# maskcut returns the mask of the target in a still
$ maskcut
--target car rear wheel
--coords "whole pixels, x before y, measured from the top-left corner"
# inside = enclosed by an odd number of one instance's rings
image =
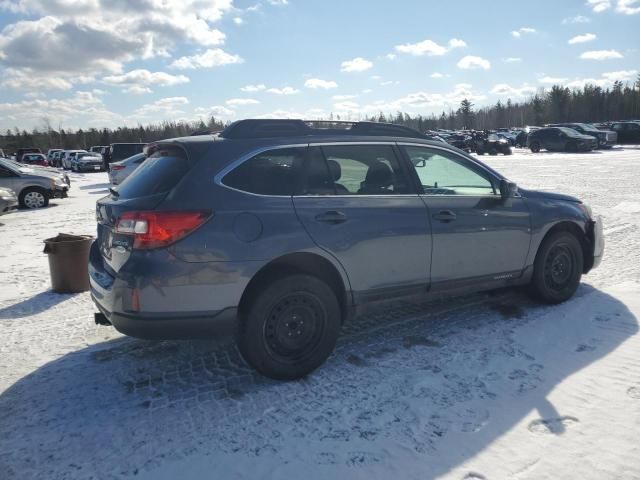
[[[530,148],[533,153],[537,153],[540,152],[541,148],[541,146],[539,142],[535,141],[530,144]]]
[[[246,362],[262,374],[273,379],[290,380],[300,378],[310,373],[324,363],[334,349],[341,323],[341,314],[339,303],[333,290],[324,282],[313,276],[296,274],[273,281],[258,293],[242,316],[238,339],[239,349]]]
[[[45,191],[41,189],[37,188],[27,188],[20,194],[19,201],[21,207],[26,208],[32,209],[45,207],[49,204],[49,199]]]
[[[546,303],[554,304],[564,302],[573,296],[579,285],[583,269],[583,253],[581,244],[573,233],[561,231],[550,235],[544,239],[538,251],[534,264],[534,272],[531,286],[533,294],[540,300]]]

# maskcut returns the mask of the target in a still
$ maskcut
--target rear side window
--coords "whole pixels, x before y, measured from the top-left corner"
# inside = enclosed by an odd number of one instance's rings
[[[119,185],[117,190],[120,198],[136,198],[169,192],[172,188],[176,186],[189,169],[189,164],[183,153],[180,149],[173,148],[171,149],[157,151],[139,166],[131,175],[127,177],[123,183]]]
[[[221,182],[225,185],[235,189],[254,194],[267,195],[288,196],[293,194],[305,153],[306,148],[287,148],[271,150],[259,154],[244,162],[226,175]]]

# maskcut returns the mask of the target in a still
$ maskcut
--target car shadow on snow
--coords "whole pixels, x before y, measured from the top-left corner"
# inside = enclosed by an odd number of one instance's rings
[[[84,185],[77,187],[81,190],[92,190],[99,189],[103,190],[104,189],[108,189],[111,185],[110,183],[106,182],[104,183],[99,183],[87,185]]]
[[[531,435],[561,435],[580,420],[575,412],[558,412],[546,396],[563,380],[609,354],[638,330],[638,321],[621,301],[603,292],[583,284],[574,300],[554,307],[537,305],[519,292],[508,290],[417,305],[398,305],[360,317],[344,327],[335,353],[323,367],[302,381],[278,382],[259,376],[245,364],[231,340],[150,341],[122,338],[89,346],[41,366],[0,394],[0,461],[11,478],[28,478],[46,472],[47,478],[100,478],[144,474],[152,478],[172,469],[183,478],[203,478],[215,468],[222,472],[256,472],[260,465],[280,465],[283,473],[307,472],[311,478],[325,478],[345,467],[369,467],[372,473],[390,462],[420,462],[425,479],[445,474],[476,455],[535,410],[538,418],[527,425]],[[185,468],[195,461],[207,466],[198,474]]]

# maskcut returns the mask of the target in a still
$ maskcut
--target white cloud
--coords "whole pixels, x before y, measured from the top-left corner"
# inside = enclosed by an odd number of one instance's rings
[[[349,73],[352,72],[362,72],[370,69],[374,66],[372,62],[361,57],[357,57],[351,60],[341,62],[341,71]]]
[[[110,85],[115,85],[128,87],[124,91],[127,93],[139,94],[152,93],[151,86],[172,86],[190,82],[189,78],[183,75],[173,75],[163,72],[151,72],[145,69],[138,69],[119,75],[113,75],[104,77],[103,82]]]
[[[138,85],[131,85],[123,90],[123,93],[126,93],[136,95],[149,94],[154,92],[148,87],[145,87]]]
[[[579,58],[583,59],[592,60],[601,60],[616,59],[623,58],[622,54],[615,50],[597,50],[595,51],[588,51],[581,54]]]
[[[615,81],[628,82],[633,82],[637,76],[638,72],[637,70],[622,70],[602,73],[600,78],[577,78],[567,82],[567,79],[553,79],[556,80],[562,80],[553,83],[563,84],[567,87],[573,89],[581,89],[584,85],[589,84],[598,86],[602,88],[607,88],[612,86]]]
[[[439,72],[435,72],[431,74],[430,77],[436,79],[444,78],[444,74],[443,74]]]
[[[234,17],[233,20],[234,24],[238,25],[242,25],[244,22],[242,18],[240,17]]]
[[[134,118],[141,119],[145,119],[152,118],[156,121],[162,119],[171,118],[175,118],[177,114],[183,114],[185,113],[181,108],[189,104],[189,100],[185,97],[181,96],[182,97],[167,97],[159,99],[151,103],[144,105],[136,110],[133,115]]]
[[[608,80],[613,81],[630,81],[635,80],[638,74],[638,70],[623,70],[619,71],[609,72],[602,73],[602,76]]]
[[[234,98],[226,101],[225,104],[229,106],[242,106],[259,104],[260,102],[258,100],[250,98]]]
[[[540,83],[553,85],[564,84],[569,79],[562,77],[557,77],[545,76],[538,79]]]
[[[337,113],[345,112],[358,111],[360,108],[359,104],[355,102],[351,101],[344,101],[342,102],[334,103],[333,108],[339,112]]]
[[[617,12],[627,15],[634,15],[640,13],[640,0],[618,0],[616,8]]]
[[[237,55],[230,54],[219,48],[209,49],[202,53],[191,56],[183,56],[173,62],[170,66],[171,68],[184,69],[210,68],[233,64],[243,63],[243,59]]]
[[[502,60],[506,63],[518,63],[522,61],[523,60],[519,57],[508,57]]]
[[[569,45],[584,43],[592,41],[596,39],[598,37],[594,34],[590,33],[585,33],[587,34],[578,35],[571,38],[568,42]]]
[[[392,53],[388,53],[390,54],[385,55],[385,59],[386,58],[389,60],[394,60],[396,58],[396,54]]]
[[[508,84],[502,83],[494,86],[490,93],[497,95],[504,96],[512,98],[524,97],[535,93],[537,89],[533,86],[526,84],[526,83],[519,87],[513,87]]]
[[[532,33],[536,33],[536,29],[529,27],[522,27],[519,29],[511,32],[511,35],[516,38],[518,38],[522,36],[522,34]]]
[[[279,88],[271,88],[267,89],[267,92],[279,95],[293,95],[298,93],[301,92],[297,89],[291,88],[293,87],[285,86],[287,87]]]
[[[328,89],[337,88],[338,84],[334,81],[327,81],[322,79],[314,78],[310,78],[305,81],[304,86],[311,89]]]
[[[268,3],[275,6],[283,6],[288,5],[288,0],[268,0]]]
[[[194,110],[194,113],[201,115],[205,115],[208,117],[212,116],[217,117],[230,117],[235,115],[235,111],[224,106],[218,105],[207,108],[203,107],[199,107]]]
[[[332,100],[339,102],[340,101],[351,100],[358,97],[357,95],[334,95],[333,97],[332,95]]]
[[[266,86],[263,84],[256,84],[254,85],[247,85],[243,87],[240,88],[241,91],[246,92],[256,92],[261,91],[266,89]]]
[[[107,109],[100,98],[91,92],[79,91],[74,93],[71,97],[59,99],[53,99],[49,97],[31,99],[13,103],[0,103],[0,128],[5,129],[18,124],[25,128],[34,127],[40,124],[43,118],[48,118],[55,122],[56,126],[61,125],[65,128],[80,128],[122,125],[124,121],[123,117],[112,112]]]
[[[611,1],[609,0],[587,0],[587,5],[592,8],[594,12],[598,13],[602,12],[611,8]]]
[[[223,44],[226,35],[212,25],[228,12],[232,11],[232,0],[187,0],[175,1],[141,0],[124,1],[84,0],[0,0],[0,9],[28,18],[8,25],[0,33],[1,60],[4,66],[24,73],[31,77],[55,77],[75,85],[79,76],[87,78],[121,73],[124,64],[139,59],[147,59],[155,57],[169,57],[176,46],[210,47]],[[52,82],[41,81],[44,86]]]
[[[458,68],[470,70],[475,69],[482,69],[486,70],[490,69],[491,65],[489,61],[480,57],[476,56],[464,56],[457,64]]]
[[[588,23],[591,21],[588,17],[581,15],[576,15],[578,16],[570,17],[563,19],[562,24],[583,24]]]
[[[447,46],[440,45],[429,39],[424,40],[420,42],[411,44],[409,43],[395,46],[395,50],[401,53],[410,54],[416,56],[440,56],[452,50],[452,49],[466,47],[466,43],[458,39],[454,38],[449,41]]]

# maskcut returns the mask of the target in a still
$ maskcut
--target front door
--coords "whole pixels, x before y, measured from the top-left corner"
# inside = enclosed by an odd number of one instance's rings
[[[401,147],[414,170],[424,191],[422,198],[427,206],[432,227],[433,251],[431,262],[431,281],[434,288],[463,283],[503,278],[517,278],[524,268],[530,242],[530,214],[525,201],[521,198],[502,199],[498,189],[498,180],[488,170],[464,157],[453,152],[433,147],[413,146],[406,145]]]
[[[341,144],[311,146],[305,163],[302,189],[293,199],[297,215],[316,244],[334,256],[342,265],[347,273],[356,299],[369,300],[427,292],[431,246],[430,224],[424,203],[411,184],[397,157],[396,147],[391,144]]]

